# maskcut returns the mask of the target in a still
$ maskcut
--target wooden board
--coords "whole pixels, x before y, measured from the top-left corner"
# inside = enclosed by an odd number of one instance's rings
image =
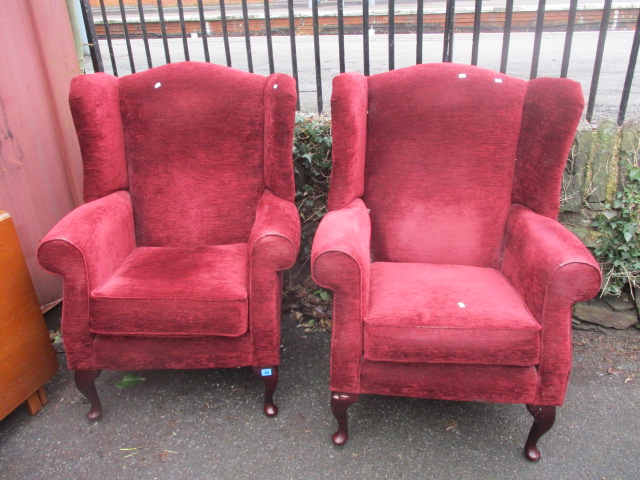
[[[21,249],[11,216],[0,210],[0,420],[22,403],[28,400],[28,408],[33,413],[37,413],[46,399],[45,391],[39,392],[43,384],[50,380],[57,370],[58,364],[40,308],[39,303]]]

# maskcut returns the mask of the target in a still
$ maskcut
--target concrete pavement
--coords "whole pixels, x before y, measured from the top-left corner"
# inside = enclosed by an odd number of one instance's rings
[[[596,124],[605,119],[616,120],[634,32],[628,31],[610,31],[607,36],[593,120]],[[317,93],[313,36],[296,36],[301,111],[311,113],[317,111]],[[598,36],[598,32],[575,32],[568,77],[582,83],[585,99],[589,95]],[[337,35],[320,36],[320,47],[323,111],[329,113],[332,78],[339,74],[339,51]],[[520,78],[529,79],[534,37],[533,33],[518,32],[512,34],[506,73]],[[564,32],[544,32],[542,39],[538,76],[559,77],[564,45]],[[502,44],[502,33],[481,33],[480,38],[479,66],[495,70],[499,70]],[[388,71],[388,37],[385,33],[370,36],[370,61],[372,74]],[[395,69],[415,64],[416,34],[395,35]],[[345,39],[346,71],[363,71],[363,54],[362,35],[347,35]],[[292,74],[290,39],[286,36],[273,36],[275,71]],[[269,75],[266,37],[251,37],[254,72],[264,75]],[[443,34],[426,34],[423,43],[423,62],[439,62],[442,58]],[[471,59],[472,34],[467,33],[455,34],[453,53],[454,62],[469,64]],[[231,37],[229,41],[233,68],[248,70],[245,42],[244,37]],[[131,71],[124,39],[114,39],[113,43],[118,74],[125,75]],[[636,78],[628,101],[627,119],[640,118],[640,79]],[[225,52],[222,37],[209,37],[208,42],[212,62],[226,65]],[[132,42],[135,65],[138,71],[148,69],[143,41],[135,38]],[[166,63],[161,39],[151,39],[150,43],[153,66]],[[204,61],[202,38],[188,38],[190,60]],[[169,45],[172,62],[184,61],[182,38],[170,38]],[[103,53],[105,70],[112,73],[106,41],[100,41],[100,47]],[[88,56],[85,63],[88,72],[93,71]]]
[[[272,17],[288,15],[288,0],[269,0],[269,12]],[[417,0],[394,0],[394,11],[397,13],[417,11]],[[318,4],[319,15],[337,15],[337,0],[321,0]],[[297,16],[311,16],[311,0],[293,0],[294,12]],[[444,12],[447,4],[446,0],[424,0],[424,13]],[[513,11],[537,11],[538,5],[538,0],[514,0]],[[482,5],[482,12],[505,11],[505,0],[483,0]],[[362,0],[344,0],[343,7],[345,15],[362,13]],[[369,0],[369,14],[384,13],[388,11],[388,0]],[[547,0],[545,4],[545,11],[562,10],[568,10],[570,3],[566,0]],[[473,12],[475,8],[475,0],[456,0],[455,5],[455,13],[469,12]],[[603,8],[603,2],[591,0],[578,0],[577,10],[598,10]],[[264,4],[260,2],[246,4],[248,12],[252,18],[264,18]],[[225,9],[227,17],[242,16],[242,5],[238,3],[232,3],[226,2]],[[144,4],[143,11],[146,21],[158,21],[158,11],[155,5],[148,5]],[[205,18],[218,18],[220,14],[219,4],[208,5],[203,1]],[[631,0],[612,0],[612,8],[638,8],[640,4]],[[184,6],[183,11],[186,20],[199,20],[199,12],[197,6]],[[139,22],[139,12],[137,6],[127,6],[125,10],[127,21]],[[121,22],[120,8],[116,6],[105,9],[110,22]],[[166,21],[179,19],[178,8],[164,6],[163,10]],[[101,11],[97,1],[92,1],[95,22],[102,22]]]
[[[22,406],[0,423],[0,479],[224,479],[445,479],[632,480],[640,473],[640,444],[638,408],[640,404],[640,331],[632,328],[627,331],[574,331],[574,368],[565,406],[559,409],[556,425],[540,442],[543,459],[535,465],[525,460],[521,452],[532,419],[522,405],[450,402],[365,395],[350,410],[350,439],[346,447],[334,447],[329,439],[336,426],[329,407],[328,374],[330,333],[307,334],[288,319],[283,320],[281,380],[275,397],[281,413],[273,420],[261,413],[262,385],[247,369],[137,372],[147,380],[122,392],[115,385],[125,372],[104,372],[97,382],[106,413],[101,423],[90,423],[83,417],[88,407],[73,385],[71,374],[64,367],[47,387],[51,401],[40,414],[31,418]]]

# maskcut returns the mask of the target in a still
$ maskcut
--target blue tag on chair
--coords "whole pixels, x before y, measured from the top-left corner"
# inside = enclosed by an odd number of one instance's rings
[[[261,376],[271,376],[272,374],[272,369],[270,368],[264,368],[266,369],[261,369],[260,372]]]

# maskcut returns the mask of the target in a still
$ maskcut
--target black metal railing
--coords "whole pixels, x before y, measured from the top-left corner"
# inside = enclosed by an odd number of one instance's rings
[[[471,64],[477,65],[481,54],[481,33],[501,31],[502,39],[499,71],[507,74],[510,48],[515,48],[512,32],[533,31],[533,50],[528,78],[537,78],[541,59],[543,34],[551,30],[565,32],[559,77],[568,76],[576,30],[597,29],[597,43],[590,82],[582,81],[588,96],[585,118],[592,122],[605,53],[607,33],[613,29],[635,30],[631,44],[627,70],[619,89],[618,123],[623,124],[628,110],[640,42],[640,9],[626,9],[621,16],[617,9],[615,25],[611,22],[612,0],[604,0],[598,11],[585,20],[584,5],[578,18],[578,0],[567,0],[565,20],[547,20],[551,11],[546,11],[546,0],[538,0],[537,8],[529,20],[514,22],[514,0],[505,0],[504,7],[496,10],[494,0],[491,4],[492,12],[501,11],[502,23],[483,18],[483,0],[465,1],[466,13],[457,12],[455,0],[439,0],[437,5],[429,3],[429,12],[425,11],[424,0],[377,0],[350,0],[305,0],[242,0],[231,4],[230,0],[205,1],[165,0],[126,2],[118,0],[117,6],[105,6],[105,0],[80,0],[90,48],[90,55],[94,71],[105,71],[100,45],[106,43],[112,74],[117,75],[127,69],[122,57],[126,48],[129,74],[137,71],[134,48],[143,47],[147,68],[172,61],[170,40],[181,38],[184,61],[191,58],[188,28],[203,41],[197,56],[211,62],[210,38],[222,37],[226,66],[234,65],[230,38],[243,36],[247,70],[253,73],[255,64],[267,64],[269,73],[278,72],[274,52],[274,35],[285,35],[289,37],[290,64],[286,68],[295,78],[300,89],[301,74],[298,55],[300,35],[313,35],[313,72],[305,71],[303,75],[315,77],[315,110],[324,111],[323,87],[330,80],[322,77],[323,65],[321,53],[326,49],[325,38],[334,38],[337,29],[338,56],[336,64],[324,69],[342,72],[347,71],[347,50],[344,38],[355,35],[362,40],[362,72],[370,76],[372,69],[372,32],[386,34],[386,69],[397,68],[396,42],[403,33],[415,34],[415,64],[423,63],[425,56],[425,38],[442,34],[442,61],[453,62],[454,40],[458,34],[471,33]],[[266,43],[266,58],[252,50],[252,41],[262,37]],[[165,56],[157,54],[157,46],[160,41]],[[380,70],[380,59],[376,59],[374,68]],[[463,21],[463,16],[471,11],[471,18]]]

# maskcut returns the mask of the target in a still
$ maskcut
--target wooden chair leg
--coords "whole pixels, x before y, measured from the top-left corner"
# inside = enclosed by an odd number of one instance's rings
[[[271,366],[269,367],[253,367],[253,373],[263,381],[265,386],[264,401],[264,405],[263,410],[266,416],[273,417],[277,415],[278,409],[274,402],[273,397],[278,381],[278,366]]]
[[[44,405],[48,404],[48,398],[44,389],[42,387],[28,397],[25,402],[27,407],[28,412],[32,415],[39,413],[42,409]]]
[[[44,388],[42,386],[37,392],[39,398],[42,405],[42,406],[46,405],[49,401],[48,397]]]
[[[533,417],[534,421],[527,439],[524,450],[525,457],[531,461],[540,461],[541,455],[537,447],[537,443],[540,438],[551,429],[554,423],[556,414],[556,407],[554,406],[526,405],[527,409]]]
[[[95,381],[100,374],[102,370],[76,370],[74,373],[74,378],[77,389],[89,400],[91,407],[86,416],[90,421],[98,421],[102,416],[102,407],[95,385]]]
[[[38,413],[42,410],[42,403],[37,391],[30,395],[25,401],[29,414],[34,415]]]
[[[344,445],[348,439],[348,416],[347,412],[348,408],[358,400],[358,394],[349,394],[334,392],[331,398],[331,409],[338,423],[338,430],[333,434],[332,439],[333,443],[337,445]]]

